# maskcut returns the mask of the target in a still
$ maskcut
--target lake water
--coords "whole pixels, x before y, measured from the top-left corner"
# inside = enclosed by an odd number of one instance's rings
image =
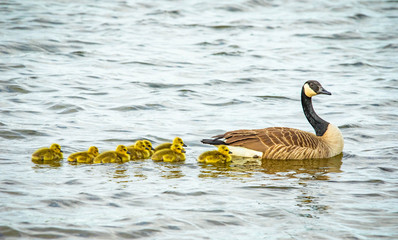
[[[303,239],[398,239],[398,3],[394,1],[281,1],[250,0],[228,1],[84,1],[41,0],[37,1],[9,0],[0,3],[0,238],[63,239]],[[238,159],[227,166],[199,165],[196,160],[200,153],[214,148],[201,144],[199,140],[234,129],[285,126],[313,132],[301,109],[300,94],[302,84],[309,79],[319,80],[333,95],[314,97],[314,107],[321,117],[339,127],[345,139],[344,155],[332,159],[293,161],[249,161]],[[138,139],[150,139],[155,145],[170,140],[179,135],[187,144],[187,161],[181,164],[155,163],[150,160],[130,162],[123,164],[73,165],[64,160],[58,163],[43,165],[32,163],[30,156],[36,149],[56,142],[62,146],[66,157],[73,152],[85,150],[93,144],[103,151],[112,150],[119,144],[131,145]]]

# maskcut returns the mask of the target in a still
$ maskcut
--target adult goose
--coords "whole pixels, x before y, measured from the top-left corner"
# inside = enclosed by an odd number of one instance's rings
[[[214,136],[213,139],[203,139],[202,143],[214,145],[227,145],[235,156],[248,157],[261,157],[264,159],[278,159],[282,160],[291,159],[305,159],[328,158],[341,154],[343,149],[344,143],[343,137],[338,127],[333,125],[319,117],[315,112],[312,105],[312,97],[321,94],[331,95],[331,93],[324,89],[318,81],[306,81],[302,88],[301,97],[301,101],[304,113],[307,119],[314,129],[316,134],[296,129],[285,127],[272,127],[263,129],[230,131],[220,135]]]

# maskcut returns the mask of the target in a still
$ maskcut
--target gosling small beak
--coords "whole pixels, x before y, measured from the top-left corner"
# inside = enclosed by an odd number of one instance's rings
[[[149,150],[149,148],[144,148],[147,150]]]
[[[229,150],[229,154],[232,154],[231,150],[230,152]]]
[[[64,153],[62,152],[64,151],[60,150],[61,153]]]
[[[131,154],[128,150],[127,153],[127,154]]]
[[[183,153],[186,153],[186,151],[184,150],[180,151]]]
[[[187,145],[185,143],[181,146],[186,147],[187,147]]]
[[[156,149],[152,147],[151,146],[151,150],[155,151],[154,150]]]
[[[332,95],[331,92],[328,91],[322,88],[318,94],[321,94]]]

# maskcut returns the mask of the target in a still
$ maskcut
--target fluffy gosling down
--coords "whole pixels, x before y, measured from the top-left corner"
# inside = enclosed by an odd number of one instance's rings
[[[150,153],[149,149],[146,145],[142,140],[137,140],[134,145],[128,146],[127,149],[130,153],[130,159],[132,160],[147,159],[150,157]]]
[[[73,153],[68,157],[68,161],[70,162],[85,163],[92,163],[95,157],[99,155],[98,147],[92,146],[87,150],[89,151],[85,151]]]
[[[156,152],[163,149],[170,149],[173,144],[178,144],[182,146],[183,147],[187,147],[187,146],[180,137],[176,137],[176,139],[175,137],[172,143],[163,143],[159,145],[155,148],[155,152]]]
[[[148,157],[150,157],[154,154],[155,150],[152,145],[152,143],[148,140],[143,140],[143,141],[145,145],[148,149],[149,153],[150,151],[150,156]]]
[[[93,163],[121,163],[128,162],[130,159],[130,154],[128,151],[126,146],[122,145],[118,145],[115,151],[107,151],[100,154],[96,157],[94,158]]]
[[[218,150],[208,151],[205,152],[200,155],[198,159],[198,162],[205,163],[213,163],[211,164],[218,163],[224,163],[231,162],[232,157],[231,156],[232,152],[228,149],[228,147],[224,145],[220,145],[218,148]]]
[[[32,160],[35,161],[46,161],[59,160],[63,158],[63,153],[59,144],[54,143],[54,144],[51,145],[50,148],[41,148],[35,151],[32,155]]]
[[[172,144],[170,149],[165,148],[155,152],[151,159],[154,161],[174,162],[186,161],[184,160],[186,159],[185,152],[186,152],[182,145],[178,144]]]

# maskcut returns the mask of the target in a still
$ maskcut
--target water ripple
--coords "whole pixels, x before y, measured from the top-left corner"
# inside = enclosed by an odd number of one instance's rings
[[[0,1],[0,30],[2,39],[0,45],[0,163],[1,167],[0,194],[1,217],[0,238],[57,238],[70,239],[81,238],[104,239],[131,238],[176,239],[227,239],[232,232],[234,239],[255,239],[262,235],[272,239],[320,239],[326,236],[331,239],[392,239],[396,234],[397,207],[393,203],[397,194],[398,149],[396,145],[397,128],[398,81],[396,72],[398,31],[395,1],[316,1],[244,0],[215,2],[194,0],[190,1],[33,1]],[[254,129],[275,126],[284,126],[313,131],[303,115],[300,104],[300,88],[309,79],[318,79],[334,95],[314,97],[314,107],[319,115],[340,128],[345,140],[344,154],[330,159],[280,161],[237,158],[230,164],[215,165],[197,164],[197,156],[214,147],[201,144],[201,139],[235,129]],[[186,143],[186,162],[177,164],[155,163],[150,159],[122,164],[67,164],[68,160],[31,162],[31,154],[35,149],[56,142],[61,144],[65,156],[93,145],[98,146],[101,152],[115,149],[118,144],[133,144],[135,140],[144,138],[152,141],[155,146],[179,135]]]
[[[48,207],[61,208],[71,208],[73,209],[77,207],[85,204],[84,202],[76,200],[68,199],[66,199],[62,198],[64,199],[59,199],[43,200],[44,203],[47,204]]]

